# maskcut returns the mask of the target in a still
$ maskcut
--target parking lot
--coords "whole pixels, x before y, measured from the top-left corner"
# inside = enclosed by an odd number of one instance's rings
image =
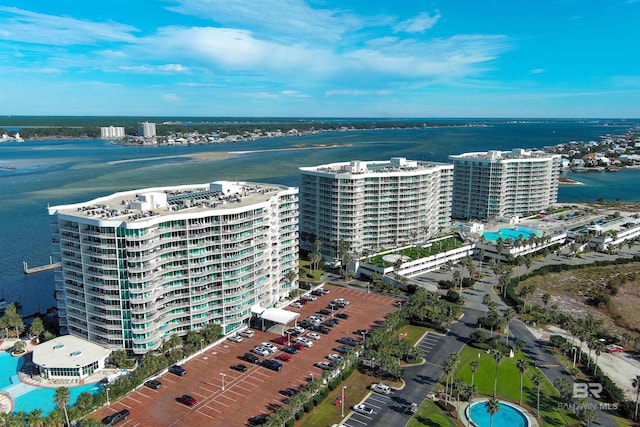
[[[336,341],[342,337],[356,337],[353,332],[358,329],[375,327],[375,320],[383,320],[388,314],[397,310],[396,298],[354,289],[326,286],[330,293],[306,304],[301,309],[287,308],[292,311],[299,312],[301,320],[326,307],[331,300],[343,297],[351,302],[343,309],[334,310],[333,314],[344,313],[349,315],[349,319],[343,319],[326,335],[320,334],[320,339],[312,341],[314,346],[300,350],[287,362],[282,361],[283,369],[277,372],[240,360],[239,356],[251,350],[262,342],[269,342],[280,335],[275,333],[256,331],[252,338],[245,338],[239,343],[228,341],[205,351],[185,364],[187,374],[181,377],[168,373],[159,378],[163,386],[157,390],[141,387],[98,411],[92,416],[99,419],[123,409],[130,409],[131,415],[118,426],[245,426],[249,417],[270,412],[283,405],[286,397],[278,392],[287,388],[298,389],[311,379],[320,377],[323,371],[313,365],[326,359],[327,354],[336,353],[332,349],[340,344]],[[197,405],[188,406],[176,400],[184,394],[188,394],[197,400]],[[239,363],[246,365],[249,369],[243,373],[233,370],[229,367]],[[278,351],[260,360],[275,359],[282,352]]]

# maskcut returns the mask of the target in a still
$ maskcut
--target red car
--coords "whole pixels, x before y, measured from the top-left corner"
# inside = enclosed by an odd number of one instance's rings
[[[295,342],[290,345],[300,351],[301,350],[305,348],[306,347],[302,344],[298,342]]]
[[[197,404],[197,403],[196,399],[189,395],[186,395],[186,394],[177,398],[177,399],[179,402],[189,406],[193,406]]]
[[[299,299],[294,302],[297,302],[301,304],[304,305],[308,302],[307,300]]]
[[[288,341],[288,338],[285,336],[281,336],[274,338],[272,341],[277,344],[283,345],[287,345]]]
[[[621,352],[624,350],[622,346],[612,344],[605,347],[605,352],[610,353],[614,353]]]
[[[291,360],[292,358],[293,357],[289,354],[285,353],[281,353],[277,355],[276,358],[277,359],[281,361],[287,362]]]

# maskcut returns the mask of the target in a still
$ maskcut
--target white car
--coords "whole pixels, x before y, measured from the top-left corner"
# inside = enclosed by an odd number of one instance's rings
[[[337,362],[341,362],[343,359],[344,358],[340,355],[335,353],[331,354],[330,353],[327,357],[330,361]]]
[[[381,383],[375,383],[371,385],[371,390],[378,393],[387,395],[391,393],[391,389],[388,385]]]
[[[319,340],[321,337],[318,333],[312,332],[308,334],[307,333],[306,337],[315,340]]]
[[[274,353],[278,351],[278,348],[274,345],[270,343],[266,342],[262,342],[260,345],[268,350],[272,353]]]
[[[306,330],[306,329],[299,326],[294,326],[294,327],[290,329],[292,329],[298,333],[301,334],[305,332]]]
[[[364,404],[358,404],[353,407],[354,412],[361,414],[368,415],[372,415],[374,411],[373,408],[369,407]]]
[[[295,341],[306,347],[311,347],[313,346],[313,342],[305,338],[301,337],[300,337],[295,340]]]
[[[243,339],[241,336],[237,335],[233,335],[229,337],[228,336],[228,340],[235,343],[239,343],[243,341]]]
[[[301,309],[303,306],[304,305],[298,302],[294,302],[289,305],[289,306],[293,308]]]
[[[337,298],[338,299],[334,299],[332,302],[335,304],[345,305],[345,306],[349,304],[349,301],[343,298]]]
[[[256,354],[263,356],[267,356],[271,354],[269,350],[268,349],[261,346],[256,346],[252,351]]]
[[[299,298],[309,301],[316,301],[317,299],[317,297],[310,294],[306,294],[304,295],[303,295]]]
[[[254,336],[254,331],[249,329],[246,329],[242,331],[237,334],[241,336],[243,337],[250,338]]]

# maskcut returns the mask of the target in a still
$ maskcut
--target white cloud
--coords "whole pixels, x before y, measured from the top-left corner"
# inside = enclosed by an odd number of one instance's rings
[[[12,7],[6,7],[0,6],[0,12],[5,12],[4,16],[0,21],[0,39],[18,42],[63,46],[92,44],[98,42],[134,42],[135,38],[131,33],[138,31],[134,27],[114,22],[103,23],[88,21],[67,17],[63,17],[38,13]]]
[[[121,71],[144,74],[167,74],[188,73],[189,69],[179,64],[166,64],[162,65],[149,65],[127,66],[121,66],[117,67],[117,71]],[[109,71],[109,69],[105,69],[105,71]]]
[[[304,94],[294,90],[285,90],[280,93],[285,96],[297,98],[309,98],[309,95]]]
[[[338,41],[345,32],[361,27],[361,21],[354,15],[341,10],[321,9],[312,8],[303,0],[263,0],[257,1],[235,0],[177,0],[178,5],[169,8],[170,10],[211,20],[224,26],[242,29],[250,29],[260,33],[272,40],[295,40],[299,43],[310,41],[317,43],[321,41]]]
[[[325,92],[325,95],[330,97],[331,96],[375,96],[388,95],[394,92],[387,90],[358,90],[348,89],[346,90],[330,90]]]
[[[162,99],[165,101],[170,102],[176,102],[180,101],[180,99],[178,95],[171,93],[166,93],[162,95]]]
[[[433,15],[431,15],[427,12],[423,12],[415,17],[401,22],[396,25],[393,29],[397,32],[420,33],[430,29],[440,20],[441,16],[440,11],[435,11]]]

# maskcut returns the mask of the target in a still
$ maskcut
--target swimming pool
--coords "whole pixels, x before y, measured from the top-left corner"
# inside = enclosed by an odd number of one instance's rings
[[[499,402],[499,410],[493,417],[493,421],[485,407],[485,400],[472,404],[469,410],[469,416],[474,423],[479,427],[488,427],[491,425],[494,427],[528,427],[529,423],[524,413],[519,409],[505,402]]]
[[[498,232],[485,232],[482,234],[485,239],[489,241],[497,241],[498,238],[502,238],[502,240],[510,239],[514,241],[518,240],[519,236],[522,236],[523,240],[527,240],[533,235],[538,236],[538,237],[543,235],[543,232],[537,230],[531,229],[524,227],[516,227],[514,228],[502,228],[498,229]]]
[[[54,388],[42,388],[23,383],[19,380],[18,373],[26,361],[21,357],[13,357],[10,353],[4,352],[0,352],[0,389],[12,397],[14,404],[13,412],[24,412],[28,413],[35,409],[40,409],[45,417],[56,408],[53,399],[56,389]],[[69,388],[70,394],[70,405],[75,404],[77,397],[83,392],[89,392],[93,394],[100,394],[101,390],[102,384],[98,383]]]

